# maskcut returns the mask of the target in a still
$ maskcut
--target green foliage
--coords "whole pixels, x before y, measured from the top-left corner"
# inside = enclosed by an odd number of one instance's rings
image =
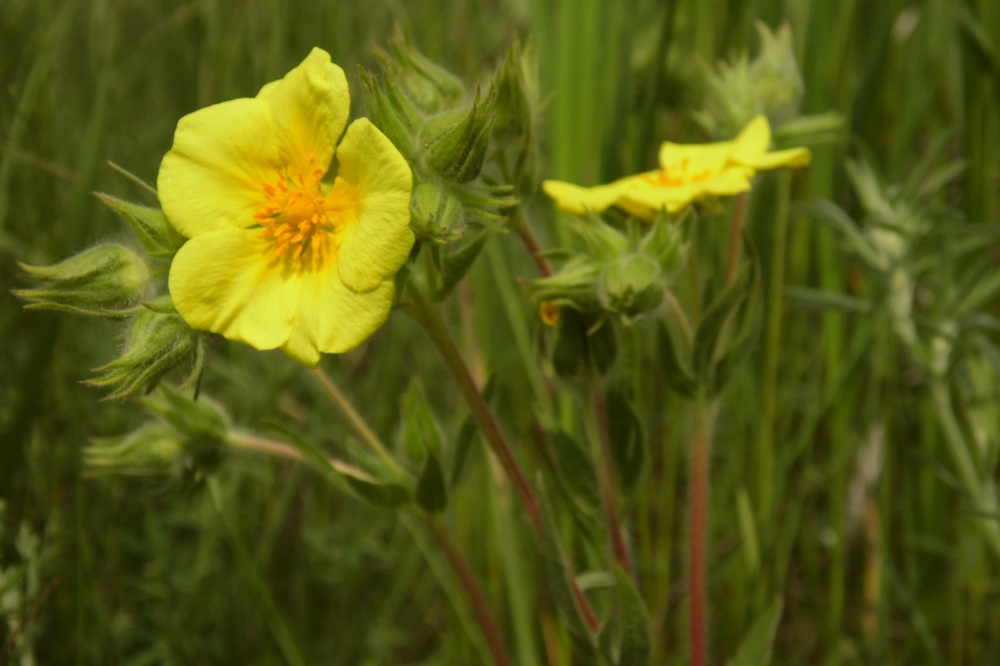
[[[581,0],[572,10],[537,0],[520,3],[194,3],[7,0],[0,9],[0,295],[15,290],[61,310],[81,307],[65,290],[89,277],[27,284],[25,267],[50,267],[90,246],[146,250],[149,290],[133,281],[96,306],[107,319],[24,309],[18,298],[0,297],[0,594],[0,662],[52,664],[475,664],[485,659],[470,608],[455,602],[455,579],[393,509],[434,511],[468,559],[514,663],[598,663],[600,652],[623,663],[685,664],[686,451],[692,425],[688,397],[704,391],[720,396],[710,517],[712,656],[723,663],[824,663],[984,664],[1000,661],[997,560],[990,550],[998,456],[997,234],[1000,127],[1000,17],[990,1],[893,3],[783,1],[672,3]],[[484,392],[531,483],[541,469],[554,496],[541,552],[434,351],[404,317],[395,314],[367,345],[323,364],[384,442],[407,429],[399,399],[416,376],[441,449],[430,456],[422,442],[406,472],[395,477],[350,441],[350,428],[306,374],[283,358],[181,329],[162,295],[162,268],[178,244],[145,187],[103,166],[109,157],[152,183],[178,117],[208,104],[251,95],[292,67],[316,44],[348,71],[355,115],[369,115],[416,166],[413,220],[435,280],[431,286]],[[778,48],[767,60],[772,74],[798,70],[803,88],[778,75],[749,93],[804,114],[775,125],[775,146],[815,146],[809,171],[755,179],[745,227],[759,253],[738,294],[721,287],[731,202],[705,207],[684,223],[657,223],[637,236],[621,218],[584,230],[536,196],[538,179],[552,176],[588,186],[654,167],[659,140],[701,141],[723,130],[691,121],[708,106],[697,60],[714,63]],[[622,515],[637,586],[609,559],[594,459],[581,444],[581,417],[559,375],[621,388],[644,437],[642,474],[635,473],[636,440],[613,428],[631,491]],[[685,326],[631,274],[632,256],[653,259],[665,296],[702,306]],[[463,159],[424,162],[419,136],[431,119],[456,110],[463,131],[437,137]],[[284,426],[273,435],[311,462],[309,467],[234,445],[235,434],[266,431],[270,422]],[[535,232],[557,270],[547,285],[507,225],[512,214]],[[154,419],[79,383],[97,366],[116,398],[156,388]],[[585,591],[604,630],[599,641],[581,617],[570,582],[582,571],[614,582]],[[539,300],[560,299],[560,328],[546,333],[534,315]],[[161,393],[173,379],[204,395],[180,408]],[[194,469],[211,469],[216,488],[163,482]],[[224,425],[196,412],[213,404],[226,405]],[[760,569],[744,566],[756,546]]]

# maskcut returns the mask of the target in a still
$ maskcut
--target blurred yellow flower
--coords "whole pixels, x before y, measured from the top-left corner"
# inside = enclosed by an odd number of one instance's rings
[[[410,167],[392,143],[365,118],[357,119],[344,132],[351,104],[345,75],[325,51],[318,48],[282,79],[263,86],[257,96],[219,103],[183,117],[178,124],[172,148],[162,160],[157,183],[162,207],[172,226],[189,239],[177,253],[170,268],[169,288],[176,309],[193,328],[208,330],[259,349],[279,348],[303,365],[315,367],[322,353],[343,353],[364,341],[385,321],[394,298],[393,277],[408,256],[415,239],[409,228],[409,204],[412,181]]]
[[[609,184],[588,188],[565,182],[550,180],[543,184],[544,191],[553,198],[560,209],[580,215],[589,210],[597,212],[616,206],[641,219],[652,222],[663,208],[670,213],[680,210],[697,200],[711,196],[731,196],[750,189],[750,180],[757,172],[782,167],[796,168],[807,165],[811,158],[810,150],[802,148],[768,152],[771,141],[771,129],[765,116],[758,116],[747,125],[734,140],[704,144],[688,144],[662,143],[659,154],[660,169],[624,178]]]

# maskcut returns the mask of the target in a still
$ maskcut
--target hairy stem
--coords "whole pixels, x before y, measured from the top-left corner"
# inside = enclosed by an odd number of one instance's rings
[[[689,562],[690,662],[692,666],[707,666],[707,551],[708,505],[710,474],[710,463],[714,409],[700,396],[695,405],[695,421],[690,464],[690,525]]]
[[[398,472],[402,471],[397,462],[367,423],[355,409],[344,395],[328,376],[321,369],[317,368],[311,372],[337,407],[347,419],[354,430],[369,447],[393,469]]]

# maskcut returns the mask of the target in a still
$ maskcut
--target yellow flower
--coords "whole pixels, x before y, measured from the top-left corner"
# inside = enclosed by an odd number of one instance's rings
[[[314,368],[322,353],[342,353],[362,343],[385,321],[394,297],[393,277],[409,254],[415,238],[409,228],[409,205],[412,177],[408,164],[388,139],[365,118],[357,119],[346,130],[350,101],[345,74],[322,49],[314,49],[305,60],[282,79],[264,86],[255,98],[236,99],[202,109],[180,119],[171,149],[162,160],[157,183],[163,211],[174,227],[189,239],[177,253],[170,268],[169,288],[176,309],[192,327],[214,332],[260,349],[280,348],[301,364]]]
[[[548,180],[543,185],[544,191],[555,200],[560,209],[580,215],[589,210],[597,212],[616,206],[641,219],[651,221],[664,209],[673,213],[700,199],[711,196],[731,196],[750,189],[750,180],[757,172],[782,167],[796,168],[807,165],[811,157],[809,149],[799,148],[770,152],[771,132],[766,116],[758,116],[747,125],[733,141],[702,144],[688,144],[662,143],[659,154],[660,169],[621,179],[610,184],[587,188],[560,181]]]

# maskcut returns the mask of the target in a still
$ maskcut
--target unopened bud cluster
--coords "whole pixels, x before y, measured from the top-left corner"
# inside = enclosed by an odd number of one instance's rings
[[[468,90],[459,78],[419,53],[402,30],[389,43],[389,50],[378,53],[383,72],[380,77],[362,69],[359,74],[371,119],[408,159],[414,172],[415,186],[411,209],[411,226],[419,240],[445,244],[461,238],[467,230],[499,225],[506,210],[517,204],[512,185],[490,185],[494,182],[515,182],[535,167],[537,148],[537,86],[530,74],[534,53],[516,43],[490,84]],[[498,171],[497,178],[484,179],[484,171]]]
[[[706,86],[702,109],[695,117],[711,136],[722,139],[735,136],[751,119],[763,113],[775,129],[775,140],[778,145],[828,142],[839,137],[843,129],[843,118],[833,113],[807,117],[799,117],[804,90],[804,82],[795,58],[795,52],[790,26],[786,23],[773,32],[764,24],[759,21],[756,25],[760,41],[760,49],[756,58],[751,61],[745,52],[729,62],[719,63],[714,70],[702,63],[703,76]]]
[[[668,280],[686,257],[685,231],[689,213],[680,220],[668,220],[666,214],[644,230],[635,221],[624,233],[595,215],[567,219],[574,230],[585,242],[586,251],[570,258],[555,275],[535,280],[533,296],[538,303],[570,308],[578,311],[599,313],[603,316],[617,316],[627,323],[658,308],[662,302]]]
[[[52,266],[21,266],[26,278],[36,284],[32,288],[13,291],[27,302],[26,308],[60,310],[88,316],[127,319],[121,354],[118,358],[96,370],[97,376],[86,383],[109,390],[107,398],[125,398],[137,392],[152,390],[163,376],[176,368],[187,369],[189,384],[200,376],[204,344],[202,334],[190,328],[174,310],[169,296],[156,297],[158,282],[155,278],[164,273],[172,257],[184,240],[169,224],[160,209],[133,204],[102,193],[97,197],[131,227],[145,250],[142,254],[124,245],[115,243],[98,245]]]
[[[203,475],[216,467],[221,460],[225,439],[229,429],[228,421],[222,409],[206,399],[195,401],[174,393],[160,390],[144,399],[143,404],[156,418],[130,433],[120,437],[93,440],[84,451],[84,459],[87,466],[93,473],[170,476],[188,480],[200,480]]]

